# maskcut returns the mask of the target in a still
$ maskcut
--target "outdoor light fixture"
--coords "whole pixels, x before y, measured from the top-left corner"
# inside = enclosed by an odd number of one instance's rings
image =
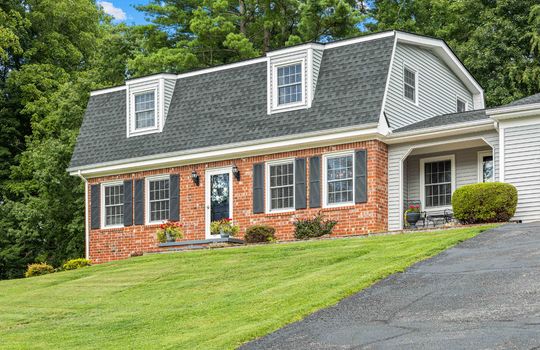
[[[191,177],[193,181],[196,186],[199,186],[199,176],[195,170],[193,170],[191,174]]]
[[[237,181],[241,180],[240,179],[240,173],[238,168],[235,164],[232,168],[232,172]]]

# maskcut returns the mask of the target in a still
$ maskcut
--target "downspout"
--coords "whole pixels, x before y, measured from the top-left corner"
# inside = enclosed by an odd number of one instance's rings
[[[84,199],[85,207],[85,218],[84,222],[85,234],[85,258],[89,260],[89,237],[88,216],[88,180],[81,174],[81,170],[79,170],[77,174],[84,182],[85,190],[85,201]]]

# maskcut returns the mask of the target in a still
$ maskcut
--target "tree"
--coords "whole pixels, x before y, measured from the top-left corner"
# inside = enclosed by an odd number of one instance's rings
[[[488,106],[500,105],[540,91],[540,58],[538,48],[540,10],[536,0],[465,0],[461,1],[443,0],[376,0],[372,13],[375,22],[367,26],[371,30],[399,29],[441,38],[445,40],[485,89]]]

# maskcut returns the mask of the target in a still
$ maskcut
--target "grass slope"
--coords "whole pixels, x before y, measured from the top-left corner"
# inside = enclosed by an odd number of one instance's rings
[[[35,278],[0,282],[0,349],[65,349],[84,348],[117,349],[123,348],[232,349],[244,342],[266,334],[286,324],[300,319],[320,308],[326,307],[390,274],[403,270],[412,264],[435,254],[488,228],[481,227],[422,233],[256,246],[237,249],[209,250],[175,254],[153,255]]]

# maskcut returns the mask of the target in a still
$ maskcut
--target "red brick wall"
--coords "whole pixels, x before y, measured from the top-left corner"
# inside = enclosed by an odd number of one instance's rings
[[[241,227],[240,237],[244,234],[247,227],[256,224],[267,224],[276,228],[277,238],[281,240],[293,239],[294,230],[293,223],[295,217],[311,217],[322,211],[327,218],[339,221],[332,234],[337,236],[365,234],[387,230],[387,145],[375,140],[323,147],[259,156],[185,166],[89,179],[89,185],[117,180],[138,179],[154,175],[175,173],[180,175],[180,220],[184,226],[185,240],[205,239],[205,169],[210,168],[230,166],[236,163],[241,175],[240,182],[233,178],[233,221]],[[273,160],[292,157],[308,157],[339,151],[356,149],[368,149],[368,201],[365,203],[335,208],[311,208],[284,213],[252,214],[252,182],[253,164]],[[159,251],[155,237],[157,225],[146,225],[109,229],[90,230],[90,259],[97,263],[125,258],[134,253]],[[196,186],[191,179],[191,173],[194,169],[200,175],[200,186]],[[309,161],[306,162],[307,185],[309,182]],[[308,207],[309,205],[309,185],[308,186]]]

